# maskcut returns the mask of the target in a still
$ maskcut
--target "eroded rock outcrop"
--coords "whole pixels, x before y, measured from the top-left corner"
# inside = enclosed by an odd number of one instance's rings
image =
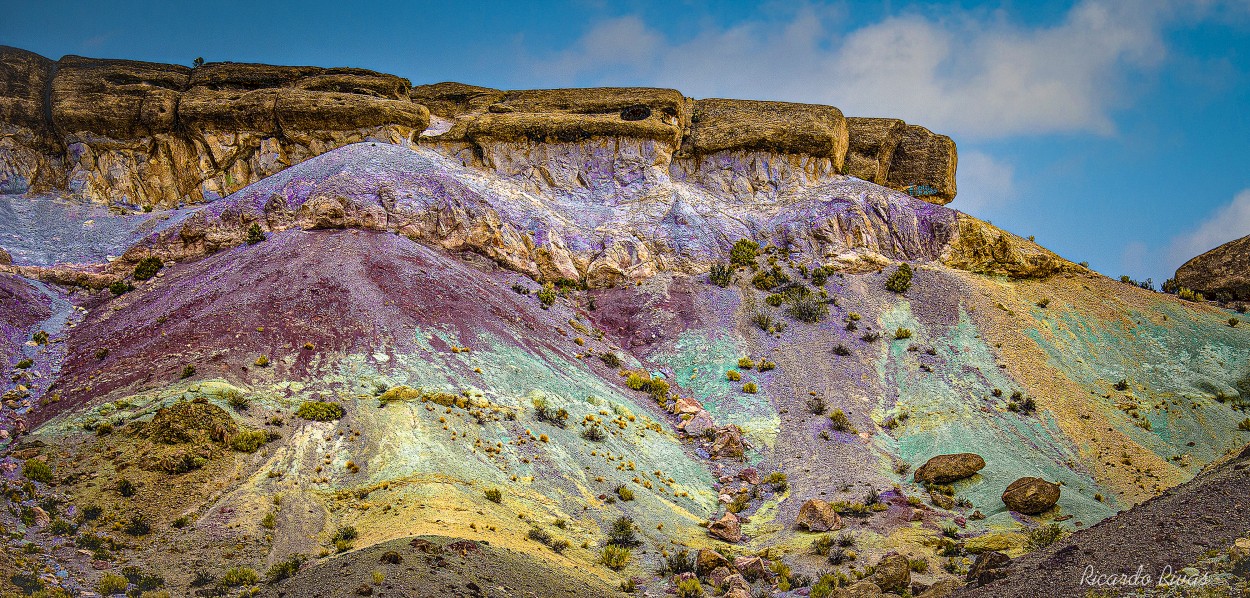
[[[1189,260],[1176,271],[1175,280],[1179,286],[1204,293],[1209,298],[1216,298],[1225,294],[1237,300],[1250,300],[1250,235],[1224,244]]]
[[[909,193],[932,203],[948,204],[956,194],[957,151],[954,142],[947,136],[936,134],[921,126],[910,125],[899,119],[853,117],[847,119],[850,142],[846,160],[848,173],[859,178]]]

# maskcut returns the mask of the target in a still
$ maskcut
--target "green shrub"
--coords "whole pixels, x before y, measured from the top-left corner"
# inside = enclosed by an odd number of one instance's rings
[[[123,478],[117,482],[117,490],[120,496],[125,497],[132,497],[136,494],[137,489],[134,483],[127,479]]]
[[[560,428],[565,428],[569,415],[566,409],[560,408],[558,409],[552,408],[544,397],[535,397],[532,402],[536,416],[541,421],[546,422]]]
[[[558,554],[561,553],[570,546],[569,542],[565,540],[556,538],[544,529],[537,527],[532,527],[527,534],[528,538],[543,544]]]
[[[1239,423],[1238,428],[1239,430],[1244,431],[1250,432],[1250,418],[1248,418]]]
[[[738,360],[738,367],[742,369],[751,369],[755,367],[755,363],[748,357],[743,357]]]
[[[842,432],[853,434],[857,434],[858,430],[850,421],[847,415],[840,409],[834,409],[830,415],[831,423],[833,429]]]
[[[102,596],[109,596],[124,593],[129,585],[129,581],[123,576],[112,573],[105,573],[101,578],[97,584],[97,592]]]
[[[121,569],[122,576],[126,578],[128,582],[134,586],[136,590],[146,597],[148,592],[154,591],[166,584],[164,578],[158,575],[147,573],[136,566],[128,566]]]
[[[912,337],[912,331],[907,328],[899,327],[896,331],[894,337],[895,340],[901,340],[908,339]]]
[[[341,418],[345,415],[345,411],[343,407],[337,403],[333,402],[317,401],[306,401],[301,404],[296,413],[298,417],[308,420],[324,422],[337,420]]]
[[[811,283],[813,286],[820,287],[824,286],[831,271],[823,267],[817,267],[811,271]]]
[[[136,513],[123,525],[123,531],[127,534],[133,536],[144,536],[151,532],[151,526],[142,514]]]
[[[28,459],[24,462],[22,470],[23,476],[30,480],[45,483],[51,482],[53,478],[53,472],[51,467],[46,462],[34,459]]]
[[[728,286],[732,281],[733,273],[733,267],[726,264],[718,263],[712,265],[709,274],[709,279],[712,284],[724,288]]]
[[[910,287],[912,282],[913,272],[909,264],[903,262],[887,280],[885,285],[888,290],[897,293],[905,293]]]
[[[353,546],[353,542],[358,536],[356,527],[348,525],[346,526],[340,526],[330,540],[330,543],[334,546],[336,551],[340,553],[350,550]]]
[[[242,586],[249,586],[258,583],[260,577],[257,571],[248,567],[238,566],[227,569],[220,580],[220,584],[225,587],[230,588]]]
[[[623,484],[622,484],[615,487],[614,493],[618,496],[620,500],[626,502],[634,500],[635,496],[632,490]]]
[[[502,491],[496,488],[492,488],[484,491],[484,495],[487,500],[500,504],[502,499]]]
[[[756,383],[752,382],[747,382],[742,389],[743,393],[754,394],[758,392],[758,387]]]
[[[254,365],[257,367],[268,367],[270,364],[270,358],[266,355],[261,355],[255,360]]]
[[[192,364],[186,364],[180,374],[181,379],[185,379],[194,376],[196,372],[196,367]]]
[[[269,568],[266,576],[268,583],[272,584],[292,577],[306,561],[306,557],[302,554],[293,554],[286,559],[276,563]]]
[[[244,430],[231,437],[229,444],[232,449],[239,452],[252,453],[269,441],[269,432],[262,430]]]
[[[611,523],[607,536],[607,543],[613,545],[625,547],[631,547],[640,544],[635,532],[635,526],[633,520],[627,516],[620,516]]]
[[[752,277],[752,285],[758,289],[763,291],[767,291],[788,283],[790,279],[778,266],[767,270],[761,270]]]
[[[32,335],[32,341],[39,345],[45,345],[48,343],[49,337],[48,333],[44,330],[40,330]]]
[[[683,549],[675,553],[664,558],[657,572],[661,576],[679,575],[683,573],[696,573],[697,563],[695,556],[691,554],[689,550]]]
[[[758,243],[748,239],[739,239],[732,247],[730,252],[731,264],[739,266],[749,266],[754,264],[759,255],[760,247]]]
[[[829,310],[827,303],[823,300],[810,293],[802,293],[789,299],[785,312],[787,316],[799,321],[807,323],[817,323],[827,317]]]
[[[622,363],[618,355],[612,352],[605,352],[599,355],[600,360],[609,368],[619,368],[622,364]]]
[[[598,562],[613,570],[622,570],[628,563],[632,551],[627,547],[608,544],[601,549]]]
[[[33,360],[29,358],[23,358],[17,362],[15,367],[18,369],[27,369],[33,366]]]
[[[250,245],[254,245],[266,240],[266,236],[257,222],[250,225],[247,231],[245,242]]]
[[[726,372],[726,376],[727,380],[732,381],[739,381],[741,378],[741,374],[736,370],[731,369]]]
[[[242,394],[239,390],[231,388],[216,393],[218,397],[225,400],[228,405],[237,410],[246,410],[250,404],[250,400]]]
[[[827,409],[826,403],[822,397],[818,396],[812,396],[807,399],[806,406],[809,412],[815,415],[823,415]]]
[[[134,287],[130,283],[124,280],[119,280],[110,284],[108,288],[114,296],[119,296],[134,289]]]
[[[772,370],[776,368],[776,363],[771,361],[763,360],[758,364],[757,368],[759,372],[766,372]]]
[[[536,294],[542,306],[546,308],[553,304],[557,295],[553,283],[547,281],[543,286]]]
[[[1231,327],[1236,327],[1240,321],[1236,318],[1230,318],[1227,322],[1228,326]]]
[[[1025,549],[1031,552],[1047,547],[1067,535],[1069,533],[1061,526],[1054,523],[1027,530],[1025,533]]]
[[[788,476],[783,472],[777,470],[766,475],[763,479],[763,483],[770,485],[775,492],[784,492],[788,487]]]
[[[133,279],[141,281],[148,280],[155,276],[163,267],[163,261],[156,257],[150,256],[142,259],[135,267],[133,273]]]
[[[909,567],[911,571],[922,574],[927,573],[929,566],[929,561],[922,557],[909,559]]]
[[[829,534],[823,534],[816,539],[812,541],[811,546],[812,553],[819,556],[827,556],[834,545],[834,537]]]
[[[767,312],[757,311],[752,314],[750,318],[751,322],[758,328],[763,331],[771,333],[776,332],[778,333],[784,331],[785,323],[774,319]]]
[[[606,439],[606,434],[598,424],[594,424],[585,428],[582,433],[582,437],[587,440],[593,442],[601,442]]]
[[[700,582],[697,578],[687,578],[679,581],[676,586],[675,591],[676,598],[699,598],[705,595]]]

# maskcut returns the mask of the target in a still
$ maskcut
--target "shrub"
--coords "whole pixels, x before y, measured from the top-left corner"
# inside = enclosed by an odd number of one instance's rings
[[[777,266],[767,270],[762,270],[754,275],[751,282],[754,287],[763,291],[768,291],[775,288],[790,282],[789,277]]]
[[[726,376],[727,380],[732,381],[740,381],[741,377],[741,373],[736,370],[731,369],[726,372]]]
[[[732,247],[730,252],[731,264],[741,266],[749,266],[754,264],[759,254],[760,247],[758,243],[748,239],[739,239]]]
[[[272,584],[292,577],[300,568],[306,560],[305,556],[301,554],[293,554],[286,559],[276,563],[269,568],[266,577],[268,583]]]
[[[1037,307],[1044,309],[1048,307],[1050,300],[1049,298],[1043,298],[1036,302]]]
[[[252,585],[257,583],[260,578],[259,574],[253,569],[247,567],[235,566],[226,570],[221,579],[220,584],[225,587],[229,588]]]
[[[827,317],[829,310],[826,302],[809,293],[796,296],[789,300],[789,304],[786,310],[786,315],[796,320],[807,323],[817,323]]]
[[[634,522],[629,516],[620,516],[611,523],[607,535],[607,543],[611,545],[626,547],[637,546],[641,542],[637,539]]]
[[[746,493],[735,495],[731,502],[726,505],[726,510],[731,513],[739,513],[745,510],[750,505],[750,499]]]
[[[788,477],[784,472],[774,471],[765,476],[762,481],[766,484],[769,484],[775,492],[784,492],[788,487]]]
[[[266,236],[257,222],[250,225],[247,231],[245,242],[250,245],[254,245],[266,240]]]
[[[492,488],[484,491],[484,495],[486,499],[497,504],[501,504],[502,496],[502,492],[497,488]]]
[[[606,434],[598,424],[594,424],[585,428],[582,433],[582,437],[587,440],[593,442],[601,442],[606,439]]]
[[[136,590],[146,596],[148,592],[156,590],[165,584],[164,578],[158,575],[147,573],[136,566],[128,566],[121,569],[122,576],[126,578],[129,583],[134,585]]]
[[[1206,300],[1204,294],[1200,292],[1196,292],[1190,289],[1182,287],[1178,290],[1177,294],[1180,299],[1193,302],[1202,302]]]
[[[600,360],[609,368],[619,368],[622,363],[618,355],[611,352],[605,352],[599,355]]]
[[[941,531],[944,536],[953,539],[958,539],[960,534],[960,529],[956,526],[952,524],[946,524],[941,526]]]
[[[835,409],[830,415],[831,424],[834,430],[857,435],[858,431],[850,421],[847,415],[840,409]]]
[[[268,442],[269,438],[268,432],[263,430],[244,430],[233,436],[230,440],[229,444],[232,449],[239,452],[252,453]]]
[[[108,288],[114,296],[119,296],[134,289],[133,285],[123,280],[119,280],[110,284]]]
[[[1060,525],[1054,523],[1027,530],[1025,533],[1025,549],[1031,552],[1047,547],[1067,535],[1068,532]]]
[[[885,284],[887,290],[897,293],[904,293],[910,288],[913,276],[913,272],[909,264],[903,262],[887,280]]]
[[[758,364],[757,368],[759,372],[766,372],[772,370],[776,368],[776,363],[767,360],[763,360]]]
[[[101,578],[97,584],[97,590],[100,595],[107,596],[124,593],[129,585],[129,581],[123,576],[112,573],[105,573]]]
[[[17,362],[15,367],[18,369],[27,369],[33,366],[33,360],[29,358],[23,358]]]
[[[237,410],[246,410],[250,404],[250,400],[246,397],[237,389],[229,389],[219,393],[219,397],[224,398],[229,406]]]
[[[850,356],[851,352],[846,346],[842,344],[838,344],[833,350],[833,354],[840,356]]]
[[[881,333],[873,331],[868,331],[859,338],[865,342],[875,342],[881,338]]]
[[[137,489],[133,482],[124,478],[118,481],[117,488],[118,493],[123,497],[133,497],[136,493]]]
[[[268,367],[270,364],[270,358],[266,355],[261,355],[255,360],[254,365],[258,367]]]
[[[766,332],[779,332],[783,331],[785,327],[784,322],[774,320],[767,312],[757,311],[752,314],[750,320],[759,329]]]
[[[98,348],[94,353],[95,358],[99,360],[103,360],[108,356],[109,352],[107,348]]]
[[[728,286],[732,282],[733,270],[732,266],[726,264],[718,263],[712,265],[709,274],[709,279],[711,283],[723,288]]]
[[[909,567],[911,571],[922,574],[926,573],[929,567],[929,561],[922,557],[916,557],[918,558],[909,559]]]
[[[163,267],[163,261],[156,257],[150,256],[142,259],[135,267],[133,273],[133,279],[141,281],[148,280],[155,276]]]
[[[81,510],[82,521],[91,521],[97,519],[102,515],[103,511],[102,507],[95,505],[86,505]]]
[[[758,391],[758,387],[756,383],[752,382],[747,382],[742,389],[743,393],[754,394]]]
[[[811,549],[813,554],[820,556],[827,556],[834,545],[834,537],[828,534],[823,534],[811,542]]]
[[[557,295],[553,283],[547,281],[543,286],[536,294],[541,304],[545,308],[550,307],[554,302]]]
[[[544,397],[535,397],[532,402],[535,412],[537,418],[541,421],[549,423],[559,428],[564,428],[569,415],[567,411],[562,408],[558,409],[552,408]]]
[[[538,527],[532,527],[527,534],[527,537],[532,540],[540,542],[558,554],[561,553],[570,546],[569,542],[565,540],[556,538],[546,531]]]
[[[356,527],[350,526],[340,526],[331,538],[331,544],[335,547],[336,551],[341,553],[350,550],[353,546],[353,542],[358,536]]]
[[[1230,318],[1227,322],[1228,326],[1231,327],[1236,327],[1240,321],[1236,318]]]
[[[809,412],[815,415],[823,415],[827,409],[826,403],[822,397],[818,396],[812,396],[806,401],[806,405]]]
[[[308,420],[324,422],[337,420],[341,418],[345,415],[345,411],[343,407],[337,403],[321,401],[306,401],[301,404],[296,413],[298,417]]]
[[[825,285],[830,271],[823,267],[817,267],[811,271],[811,282],[813,286],[820,287]]]
[[[32,341],[39,345],[45,345],[48,343],[49,337],[48,333],[44,330],[40,330],[32,335]]]
[[[738,360],[738,367],[742,369],[751,369],[755,367],[755,363],[748,357],[743,357]]]
[[[896,331],[894,336],[895,340],[901,340],[908,339],[912,337],[912,331],[907,328],[899,327]]]
[[[127,534],[133,536],[140,536],[147,535],[151,530],[151,526],[143,515],[137,513],[130,518],[123,527],[123,531]]]
[[[618,496],[621,501],[633,501],[635,497],[633,491],[623,484],[621,484],[614,489],[614,493]]]
[[[1113,388],[1118,391],[1124,391],[1128,389],[1129,385],[1126,379],[1121,379],[1114,384]]]
[[[675,553],[664,558],[657,572],[659,576],[678,575],[684,573],[692,573],[696,572],[697,563],[695,557],[687,550],[683,549]]]
[[[676,585],[675,594],[678,598],[699,598],[705,595],[700,582],[697,578],[688,578],[680,580]]]
[[[189,378],[195,375],[196,369],[193,364],[186,364],[180,374],[180,378],[183,379]]]
[[[53,478],[52,468],[46,462],[34,459],[28,459],[24,462],[22,470],[23,476],[30,480],[45,483],[51,482]]]
[[[530,295],[530,290],[526,287],[519,283],[514,283],[511,287],[514,292],[521,295]]]
[[[598,562],[613,570],[618,570],[622,569],[627,565],[631,555],[631,550],[627,547],[619,546],[610,544],[605,546],[601,549]]]
[[[1244,431],[1250,432],[1250,418],[1248,418],[1239,423],[1238,428],[1239,430]]]

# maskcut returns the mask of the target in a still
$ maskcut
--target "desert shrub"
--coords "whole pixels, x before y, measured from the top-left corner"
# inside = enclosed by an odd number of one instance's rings
[[[1236,318],[1230,318],[1227,322],[1228,326],[1231,327],[1236,327],[1240,321]]]
[[[599,355],[600,360],[609,368],[619,368],[622,363],[618,355],[612,352],[604,352]]]
[[[758,392],[758,387],[756,383],[752,382],[748,382],[743,386],[742,390],[744,393],[753,394]]]
[[[587,440],[593,442],[601,442],[606,439],[606,434],[598,424],[594,424],[585,428],[582,433],[582,437]]]
[[[657,574],[661,576],[678,575],[684,573],[695,573],[697,565],[696,558],[687,550],[683,549],[675,553],[666,557],[662,560],[658,569]]]
[[[112,573],[105,573],[98,582],[96,588],[98,593],[103,596],[109,596],[124,593],[129,585],[128,580],[123,576]]]
[[[307,420],[324,422],[337,420],[341,418],[345,415],[345,411],[343,407],[337,403],[321,401],[304,401],[297,410],[296,415],[301,418]]]
[[[909,264],[903,262],[887,280],[885,284],[887,290],[897,293],[905,293],[910,287],[912,282],[913,272]]]
[[[271,566],[267,572],[266,577],[267,581],[272,584],[292,577],[300,568],[306,560],[305,556],[301,554],[294,554],[282,561],[278,562]]]
[[[784,492],[788,487],[788,476],[783,472],[777,470],[766,475],[762,480],[763,483],[770,485],[775,492]]]
[[[622,569],[627,565],[631,555],[631,550],[627,547],[608,544],[601,549],[598,560],[599,563],[613,570],[618,570]]]
[[[257,367],[268,367],[270,364],[270,358],[266,355],[261,355],[255,360],[254,365]]]
[[[611,545],[626,547],[636,546],[641,543],[636,536],[634,520],[627,516],[620,516],[614,520],[610,525],[607,534],[607,543]]]
[[[150,256],[142,259],[135,267],[133,273],[133,279],[141,281],[148,280],[155,276],[163,267],[163,261],[156,257]]]
[[[739,239],[732,247],[730,252],[731,264],[741,266],[749,266],[754,264],[759,254],[760,248],[759,244],[748,239]]]
[[[529,295],[531,291],[525,286],[519,283],[514,283],[511,287],[514,292],[521,295]]]
[[[51,482],[53,478],[53,472],[51,466],[44,461],[33,459],[27,459],[24,463],[22,469],[23,476],[30,480],[45,483]]]
[[[776,363],[767,360],[763,360],[758,364],[757,368],[759,372],[766,372],[772,370],[776,368]]]
[[[224,399],[229,406],[237,410],[246,410],[250,404],[250,399],[246,398],[238,389],[228,389],[218,393],[218,397]]]
[[[123,531],[127,534],[133,536],[140,536],[147,535],[151,530],[151,526],[142,514],[134,514],[123,526]]]
[[[912,332],[909,328],[898,327],[894,335],[895,340],[901,340],[908,339],[912,337]]]
[[[758,289],[764,291],[768,291],[790,282],[789,277],[778,267],[773,267],[766,270],[762,270],[754,275],[751,281],[753,286]]]
[[[561,553],[570,546],[570,543],[566,540],[556,538],[544,529],[537,527],[532,527],[527,534],[528,538],[543,544],[558,554]]]
[[[809,412],[815,415],[823,415],[827,409],[826,403],[822,397],[818,396],[812,396],[807,399],[806,406]]]
[[[1068,532],[1061,526],[1054,523],[1027,530],[1025,533],[1025,549],[1031,552],[1047,547],[1067,535]]]
[[[784,331],[785,323],[781,321],[775,320],[772,316],[765,312],[761,311],[756,311],[750,317],[750,321],[759,329],[766,332],[780,332]]]
[[[909,567],[911,571],[922,574],[927,573],[929,566],[929,561],[922,557],[909,559]]]
[[[95,350],[94,355],[96,359],[101,360],[105,359],[109,355],[109,350],[106,348],[99,348]]]
[[[880,495],[879,491],[875,488],[870,488],[866,494],[863,503],[869,506],[877,504],[880,502]]]
[[[807,323],[817,323],[827,317],[829,310],[827,303],[823,300],[809,293],[805,293],[791,298],[785,311],[788,316],[796,320]]]
[[[741,381],[741,374],[736,370],[731,369],[726,372],[726,376],[727,380],[732,381]]]
[[[1193,302],[1202,302],[1206,300],[1204,294],[1200,292],[1196,292],[1188,288],[1180,287],[1176,294],[1180,299]]]
[[[699,598],[705,595],[700,581],[696,578],[686,578],[677,582],[675,589],[675,595],[679,598]]]
[[[854,434],[858,433],[857,429],[850,421],[847,415],[840,409],[834,409],[830,415],[831,425],[833,429],[842,432]]]
[[[128,566],[121,569],[122,576],[126,578],[129,583],[133,585],[138,592],[145,593],[156,590],[165,584],[164,578],[158,575],[145,572],[137,566]]]
[[[484,491],[484,495],[487,500],[500,504],[502,500],[502,491],[496,488],[492,488]]]
[[[19,360],[15,366],[18,369],[27,369],[33,366],[33,360],[29,358],[24,358]]]
[[[953,524],[945,524],[940,527],[943,536],[953,539],[958,539],[960,534],[960,529]]]
[[[732,282],[733,270],[732,266],[726,264],[718,263],[712,265],[709,274],[709,279],[711,283],[723,288],[728,286]]]
[[[1043,298],[1036,302],[1037,307],[1045,309],[1049,306],[1050,300],[1049,298]]]
[[[1239,430],[1244,431],[1250,432],[1250,418],[1248,418],[1239,423],[1238,428]]]
[[[262,430],[244,430],[231,437],[229,444],[232,449],[239,452],[252,453],[269,441],[269,432]]]
[[[136,493],[137,489],[134,483],[128,479],[122,478],[124,479],[119,480],[116,488],[119,495],[123,497],[133,497]]]
[[[335,548],[336,552],[341,553],[350,550],[353,546],[354,541],[358,536],[357,529],[353,526],[348,525],[339,527],[329,541]]]
[[[844,344],[839,344],[832,350],[835,355],[842,356],[850,356],[851,352]]]
[[[119,296],[134,289],[134,287],[128,282],[124,280],[119,280],[110,284],[108,288],[114,296]]]
[[[195,375],[196,369],[193,364],[186,364],[180,374],[180,378],[183,379],[189,378]]]
[[[237,566],[227,569],[220,580],[220,584],[225,587],[229,588],[252,585],[258,583],[260,576],[255,570],[247,567]]]
[[[1129,388],[1129,384],[1127,379],[1121,379],[1114,384],[1113,388],[1118,391],[1124,391]]]
[[[755,362],[748,357],[743,357],[738,359],[738,367],[742,369],[751,369],[755,367]]]
[[[744,493],[735,495],[731,502],[726,505],[726,510],[731,513],[739,513],[745,510],[750,505],[750,499],[748,495]]]
[[[178,529],[183,529],[189,525],[190,521],[188,516],[184,515],[175,519],[171,524],[172,527]]]
[[[48,343],[49,337],[48,333],[44,330],[40,330],[32,335],[32,341],[39,345],[45,345]]]
[[[881,338],[881,333],[874,331],[869,331],[861,335],[860,339],[865,342],[875,342]]]
[[[102,507],[93,504],[84,506],[80,511],[81,515],[83,521],[90,521],[98,519],[102,515],[103,511]]]
[[[620,500],[626,502],[634,500],[635,496],[632,490],[622,483],[614,489],[614,493],[618,496]]]
[[[249,226],[245,239],[245,242],[250,245],[254,245],[266,240],[266,237],[258,223],[254,223]]]
[[[544,308],[551,306],[555,301],[557,294],[552,282],[546,282],[536,294],[537,297]]]
[[[262,518],[261,522],[261,526],[267,529],[275,529],[277,524],[276,514],[272,511],[270,511]]]
[[[541,421],[549,423],[559,428],[564,428],[569,415],[566,409],[560,408],[558,409],[551,407],[544,397],[535,397],[532,402],[535,412],[536,417]]]
[[[825,285],[829,274],[831,271],[823,267],[817,267],[811,271],[811,282],[813,286],[820,287]]]
[[[812,553],[819,556],[827,556],[832,548],[834,547],[834,537],[829,534],[823,534],[816,539],[812,541],[811,546]]]

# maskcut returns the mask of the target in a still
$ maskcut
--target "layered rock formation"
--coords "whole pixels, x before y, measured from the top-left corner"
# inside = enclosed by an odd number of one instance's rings
[[[173,65],[67,56],[56,62],[16,48],[0,47],[0,193],[56,191],[120,207],[165,207],[214,199],[330,149],[356,142],[425,143],[471,166],[487,169],[539,192],[588,189],[594,198],[629,201],[670,180],[694,182],[742,199],[771,201],[788,192],[829,181],[846,172],[942,205],[955,197],[955,147],[947,137],[891,119],[846,119],[837,108],[817,105],[720,99],[694,100],[668,89],[622,88],[504,91],[449,82],[412,88],[405,79],[364,70],[215,63],[192,68]]]
[[[1175,279],[1179,286],[1202,292],[1212,299],[1225,293],[1235,299],[1244,300],[1250,299],[1250,235],[1227,243],[1191,259],[1176,270]]]

